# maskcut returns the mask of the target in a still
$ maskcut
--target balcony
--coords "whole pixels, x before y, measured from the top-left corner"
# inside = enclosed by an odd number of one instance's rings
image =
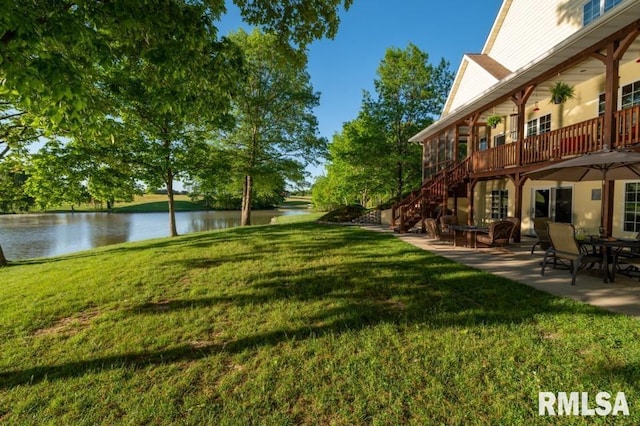
[[[546,133],[529,137],[523,140],[522,155],[522,166],[526,166],[583,154],[598,151],[603,148],[603,141],[604,117],[598,117]],[[480,151],[474,152],[471,157],[471,170],[475,173],[494,171],[511,168],[518,166],[517,155],[517,143],[511,143]],[[615,136],[615,148],[628,147],[639,143],[640,127],[640,121],[638,117],[640,113],[640,106],[636,106],[616,112],[614,119],[618,130]]]

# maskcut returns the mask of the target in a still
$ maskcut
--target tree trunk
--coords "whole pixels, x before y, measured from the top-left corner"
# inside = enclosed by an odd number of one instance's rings
[[[170,168],[167,173],[167,178],[166,185],[168,200],[169,211],[170,227],[170,236],[173,237],[178,236],[176,224],[175,213],[175,207],[173,187],[173,174]]]
[[[241,226],[246,226],[251,224],[251,215],[252,193],[252,176],[246,175],[243,184],[242,211],[241,214]]]
[[[397,194],[398,200],[402,199],[403,188],[404,184],[403,179],[403,166],[402,162],[398,162],[397,165]]]
[[[8,262],[2,250],[2,248],[0,245],[0,267],[8,265]]]

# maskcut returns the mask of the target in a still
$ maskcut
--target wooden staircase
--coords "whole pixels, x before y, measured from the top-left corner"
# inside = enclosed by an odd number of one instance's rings
[[[467,182],[471,168],[471,158],[469,157],[462,161],[450,165],[428,179],[423,184],[419,189],[414,191],[408,196],[392,207],[392,228],[396,231],[402,233],[408,232],[410,229],[418,224],[422,226],[424,218],[433,217],[438,206],[441,206],[447,196],[453,191],[459,190],[462,184]]]

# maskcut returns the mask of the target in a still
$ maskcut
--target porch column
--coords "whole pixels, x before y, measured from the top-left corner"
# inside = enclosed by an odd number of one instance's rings
[[[525,115],[526,103],[536,87],[535,84],[524,88],[512,95],[511,100],[516,105],[518,117],[517,122],[517,127],[516,166],[522,166],[522,158],[525,123]]]
[[[522,225],[522,199],[523,189],[524,183],[526,179],[520,172],[515,172],[514,174],[509,176],[513,183],[515,188],[515,192],[513,201],[514,203],[514,210],[513,215],[521,220]],[[521,232],[518,232],[514,237],[514,242],[521,242]]]
[[[443,175],[443,179],[442,198],[443,196],[442,205],[442,215],[446,215],[447,214],[448,204],[448,194],[449,190],[448,187],[449,183],[447,177],[448,179],[448,169],[444,169],[439,172],[444,174]]]
[[[477,149],[477,130],[476,126],[481,114],[477,113],[467,119],[466,121],[469,127],[468,151],[468,156],[471,156]]]
[[[468,225],[472,226],[474,222],[474,188],[478,180],[474,179],[467,183],[467,188],[468,210]]]
[[[606,236],[612,236],[613,223],[614,195],[615,181],[606,181],[604,187],[604,193],[602,194],[603,212],[602,211],[603,217],[602,222],[606,230]]]
[[[640,29],[636,27],[631,29],[623,38],[609,42],[606,47],[606,54],[595,52],[591,56],[600,60],[605,66],[605,102],[604,121],[602,139],[603,145],[607,145],[610,149],[615,149],[617,131],[616,133],[615,113],[617,112],[619,79],[619,63],[625,53],[640,33]]]
[[[591,56],[603,62],[605,66],[605,104],[604,121],[602,139],[602,143],[612,149],[616,149],[617,129],[617,125],[615,121],[615,115],[617,111],[618,99],[619,77],[619,63],[624,54],[628,49],[640,33],[640,29],[636,27],[630,30],[622,39],[612,41],[607,44],[606,49],[606,54],[595,53]],[[602,222],[606,230],[607,235],[611,235],[613,228],[614,193],[615,181],[607,181],[604,186],[602,197],[603,208],[602,215]]]
[[[425,171],[427,166],[427,148],[428,140],[424,139],[422,142],[422,184],[424,184],[426,180],[426,175]]]
[[[614,117],[616,110],[617,112],[619,77],[619,59],[616,59],[615,51],[618,49],[619,42],[615,41],[608,44],[605,65],[606,70],[605,75],[605,107],[603,132],[603,144],[612,149],[615,149],[616,131],[616,127]]]
[[[460,135],[459,127],[457,124],[455,127],[454,138],[453,151],[452,156],[453,164],[457,164],[459,147],[458,148],[459,140],[459,133]]]

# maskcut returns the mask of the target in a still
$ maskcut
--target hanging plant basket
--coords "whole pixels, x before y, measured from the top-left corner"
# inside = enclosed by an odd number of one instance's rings
[[[491,126],[492,128],[496,128],[498,124],[500,124],[502,121],[502,116],[496,114],[492,114],[494,115],[489,116],[486,120],[487,125]]]
[[[568,99],[572,99],[575,95],[574,87],[567,84],[561,81],[557,81],[550,87],[550,91],[551,99],[554,104],[561,104],[565,103]]]

